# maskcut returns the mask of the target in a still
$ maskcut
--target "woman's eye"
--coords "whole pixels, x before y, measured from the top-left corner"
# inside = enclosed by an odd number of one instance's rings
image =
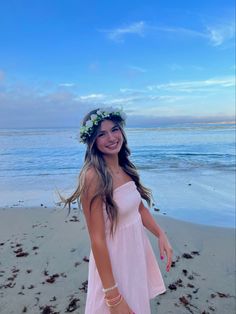
[[[115,128],[114,127],[113,132],[115,131],[118,131],[119,130],[118,126],[117,128]]]
[[[100,137],[104,136],[104,133],[101,133],[97,136]]]

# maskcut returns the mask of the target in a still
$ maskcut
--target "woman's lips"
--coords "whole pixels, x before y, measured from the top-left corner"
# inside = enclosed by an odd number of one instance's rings
[[[118,144],[118,142],[111,144],[106,146],[107,148],[112,149],[116,148]]]

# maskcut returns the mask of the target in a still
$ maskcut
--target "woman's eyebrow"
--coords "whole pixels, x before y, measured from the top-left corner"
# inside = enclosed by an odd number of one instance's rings
[[[98,131],[98,133],[102,133],[103,132],[104,133],[108,131],[106,130],[102,130]],[[114,130],[113,129],[118,127],[118,125],[114,125],[110,130]]]

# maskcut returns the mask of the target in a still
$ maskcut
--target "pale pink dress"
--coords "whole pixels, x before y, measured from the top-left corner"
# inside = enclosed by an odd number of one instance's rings
[[[110,223],[104,209],[104,215],[106,230],[106,239],[112,266],[113,274],[115,279],[118,284],[118,288],[121,293],[132,310],[137,314],[150,314],[150,299],[162,293],[166,290],[155,256],[143,225],[139,211],[138,211],[141,200],[141,196],[137,190],[134,181],[129,181],[114,190],[113,196],[118,208],[118,216],[119,222],[113,239],[110,235]],[[102,284],[98,273],[93,255],[91,250],[89,264],[88,287],[85,314],[110,314],[109,310],[104,301],[104,294],[102,291]]]

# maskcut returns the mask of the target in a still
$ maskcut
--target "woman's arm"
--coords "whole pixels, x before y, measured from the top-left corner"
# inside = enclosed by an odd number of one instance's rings
[[[95,261],[98,272],[104,289],[112,287],[116,284],[115,279],[113,275],[111,263],[109,254],[106,242],[105,231],[105,226],[103,212],[103,203],[101,197],[97,197],[92,204],[91,209],[90,208],[90,204],[93,197],[96,194],[97,190],[96,182],[98,182],[95,172],[92,170],[88,170],[86,174],[85,183],[85,191],[81,198],[81,202],[87,225],[91,243],[91,247]],[[125,313],[132,313],[131,309],[128,306],[124,299],[115,307],[110,309],[110,313],[118,314]],[[106,298],[111,299],[117,297],[119,294],[119,288],[115,288],[110,291],[105,293]]]
[[[172,261],[172,257],[173,251],[171,246],[165,233],[156,222],[149,210],[144,206],[143,202],[141,202],[139,208],[139,212],[141,216],[142,222],[145,227],[158,238],[159,242],[160,255],[161,259],[164,259],[164,254],[166,254],[167,258],[167,263],[166,270],[169,271],[171,266]]]
[[[85,191],[81,198],[81,202],[87,225],[91,244],[91,247],[99,274],[104,288],[108,288],[115,285],[115,280],[113,274],[109,255],[106,243],[105,234],[105,227],[103,213],[103,205],[101,197],[97,197],[92,204],[90,209],[90,204],[93,197],[97,191],[97,183],[98,181],[95,172],[91,169],[89,169],[86,174],[85,183]]]

